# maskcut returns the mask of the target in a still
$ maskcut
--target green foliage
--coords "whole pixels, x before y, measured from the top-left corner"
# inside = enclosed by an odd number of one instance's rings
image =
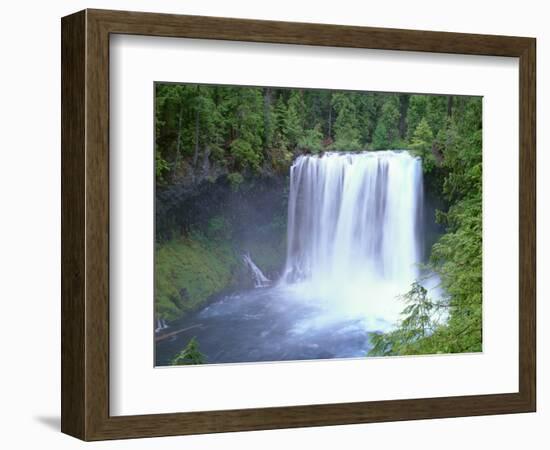
[[[428,95],[411,95],[409,102],[409,108],[407,112],[407,117],[406,119],[407,123],[408,137],[410,141],[418,125],[422,119],[426,117],[426,111],[428,108]]]
[[[207,229],[207,237],[214,240],[229,240],[231,237],[231,225],[227,219],[223,216],[219,215],[210,218],[208,222]]]
[[[303,127],[302,123],[303,111],[303,105],[301,92],[297,90],[293,90],[291,93],[283,120],[283,133],[290,148],[295,148],[303,134]]]
[[[234,271],[240,266],[240,262],[227,242],[208,239],[203,236],[196,234],[185,238],[178,238],[157,244],[155,254],[155,308],[156,316],[169,320],[173,320],[200,306],[213,295],[231,285]],[[221,224],[214,219],[212,225],[212,234],[221,233]]]
[[[413,96],[409,113],[409,123],[417,122],[412,138],[413,151],[426,155],[429,149],[433,157],[436,150],[440,159],[437,165],[429,166],[431,170],[441,172],[444,176],[440,194],[449,203],[448,211],[437,211],[437,220],[446,227],[446,233],[433,245],[429,265],[441,277],[441,287],[445,293],[445,298],[438,303],[430,302],[420,290],[413,290],[406,295],[410,302],[404,311],[405,319],[391,332],[374,334],[371,338],[372,348],[369,355],[393,355],[468,352],[478,352],[482,350],[482,181],[481,98],[460,98],[452,99],[439,97],[435,100],[425,99],[421,96]],[[448,319],[441,323],[435,319],[443,308],[447,313]],[[425,107],[425,116],[416,121],[415,115]],[[438,131],[434,140],[432,132],[434,128]],[[450,105],[452,116],[448,115]]]
[[[185,348],[176,355],[172,360],[171,365],[196,365],[203,364],[207,361],[205,357],[200,351],[198,342],[194,336],[188,343]]]
[[[304,130],[301,136],[298,140],[298,147],[302,149],[308,150],[314,153],[317,153],[322,150],[323,147],[322,143],[323,139],[323,135],[321,131],[321,127],[318,123],[313,129]]]
[[[482,222],[481,205],[481,195],[477,195],[470,198],[462,200],[453,206],[445,216],[445,220],[449,227],[449,231],[434,245],[432,252],[432,264],[441,276],[442,280],[442,286],[449,298],[449,305],[451,313],[447,326],[451,341],[449,345],[450,351],[462,352],[467,351],[472,352],[481,351],[482,327]]]
[[[408,131],[407,139],[411,140],[418,126],[423,119],[427,122],[434,136],[437,136],[440,130],[444,128],[449,114],[448,108],[449,102],[453,103],[451,97],[438,95],[412,95],[410,98],[406,119]]]
[[[400,147],[399,130],[400,113],[399,106],[399,97],[396,95],[388,95],[386,100],[383,104],[381,110],[381,114],[378,120],[374,133],[372,145],[374,149],[390,149]]]
[[[361,148],[366,149],[371,142],[375,127],[379,119],[381,106],[383,97],[378,94],[358,94],[354,96],[358,120],[358,125],[360,133]]]
[[[350,151],[360,150],[361,148],[356,106],[353,100],[353,96],[348,93],[335,93],[332,97],[333,107],[336,113],[336,119],[334,125],[334,133],[335,139],[332,146],[335,150]]]
[[[419,152],[425,161],[425,173],[433,172],[433,167],[441,163],[443,148],[450,147],[457,135],[464,136],[467,128],[471,129],[477,119],[481,102],[470,98],[435,95],[422,95],[367,93],[339,91],[166,84],[159,83],[156,87],[156,133],[155,155],[157,184],[161,186],[184,180],[199,182],[210,177],[238,173],[244,177],[271,170],[278,174],[286,173],[294,157],[303,152],[317,153],[324,150],[347,151],[409,148]]]
[[[238,92],[236,99],[237,103],[236,108],[236,113],[233,119],[238,119],[233,122],[238,138],[246,142],[250,146],[251,150],[257,154],[259,159],[261,159],[262,141],[264,121],[263,120],[263,100],[261,90],[257,88],[232,88]]]
[[[279,148],[273,148],[270,153],[270,158],[271,166],[274,172],[280,175],[287,174],[291,165],[293,157],[293,152],[283,147]]]
[[[368,355],[376,356],[406,355],[439,352],[438,348],[433,348],[431,340],[439,325],[439,318],[442,309],[446,309],[446,303],[432,301],[427,295],[427,290],[417,282],[413,282],[410,291],[401,297],[406,306],[402,312],[403,318],[396,330],[388,333],[371,333],[370,338],[372,347]]]
[[[287,106],[284,99],[282,95],[279,95],[274,109],[274,132],[273,143],[276,148],[285,150],[288,148],[289,144],[286,131]]]
[[[161,152],[157,149],[156,148],[155,155],[155,168],[156,178],[161,181],[164,181],[163,175],[169,170],[169,165],[167,161],[162,157]]]
[[[432,130],[438,131],[445,126],[446,120],[448,116],[448,112],[447,109],[449,100],[449,96],[437,95],[427,95],[427,103],[426,118]]]
[[[422,119],[416,128],[414,132],[410,146],[414,153],[422,158],[423,166],[423,170],[430,173],[437,163],[432,152],[433,138],[433,134],[426,119],[422,117]]]
[[[428,96],[424,95],[411,95],[406,119],[408,132],[408,137],[410,141],[413,135],[419,124],[422,119],[426,117]]]
[[[229,174],[228,175],[227,177],[233,190],[234,191],[238,191],[240,187],[244,181],[244,177],[238,172],[234,172]]]
[[[242,168],[246,168],[248,167],[258,171],[260,167],[260,163],[262,159],[261,153],[255,151],[250,142],[244,139],[236,138],[230,145],[230,151],[238,167]]]

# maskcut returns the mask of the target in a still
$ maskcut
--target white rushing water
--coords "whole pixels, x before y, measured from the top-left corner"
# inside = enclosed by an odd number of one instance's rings
[[[423,197],[421,160],[404,151],[375,151],[377,152],[343,153],[330,152],[320,156],[299,156],[290,171],[290,194],[288,212],[288,241],[286,265],[281,284],[299,297],[322,303],[332,318],[335,314],[368,319],[370,327],[381,328],[396,321],[404,305],[396,297],[407,292],[411,284],[419,275],[418,263],[422,260],[422,218]]]
[[[169,327],[164,319],[160,318],[157,318],[157,325],[155,329],[155,333],[156,331],[157,333],[165,329],[169,328]]]
[[[250,271],[254,280],[255,286],[257,288],[266,287],[270,285],[271,281],[265,276],[261,270],[253,261],[248,253],[243,255],[243,261]]]

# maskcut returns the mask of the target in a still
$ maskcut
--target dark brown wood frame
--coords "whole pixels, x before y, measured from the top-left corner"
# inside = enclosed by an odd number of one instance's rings
[[[536,262],[535,258],[536,228],[536,97],[536,40],[532,38],[281,22],[99,10],[87,10],[62,18],[62,356],[62,432],[87,440],[96,440],[314,426],[526,412],[536,410]],[[129,416],[109,416],[109,38],[110,34],[125,34],[358,48],[515,57],[519,58],[519,158],[520,162],[519,213],[519,393],[297,406],[252,409]]]

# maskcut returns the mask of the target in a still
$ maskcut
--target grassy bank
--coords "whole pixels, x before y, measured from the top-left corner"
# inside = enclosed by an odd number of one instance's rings
[[[188,312],[196,309],[203,304],[213,295],[236,284],[241,263],[238,256],[227,242],[211,242],[199,234],[195,234],[190,236],[175,238],[157,245],[155,252],[155,311],[158,317],[168,320],[174,320]]]

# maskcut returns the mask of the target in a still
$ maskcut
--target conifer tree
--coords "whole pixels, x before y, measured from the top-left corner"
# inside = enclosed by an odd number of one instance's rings
[[[358,127],[358,123],[355,105],[352,100],[352,94],[348,93],[338,93],[333,95],[332,99],[334,110],[336,114],[336,119],[334,125],[334,142],[332,146],[335,150],[353,151],[361,149],[360,138],[360,133]]]

